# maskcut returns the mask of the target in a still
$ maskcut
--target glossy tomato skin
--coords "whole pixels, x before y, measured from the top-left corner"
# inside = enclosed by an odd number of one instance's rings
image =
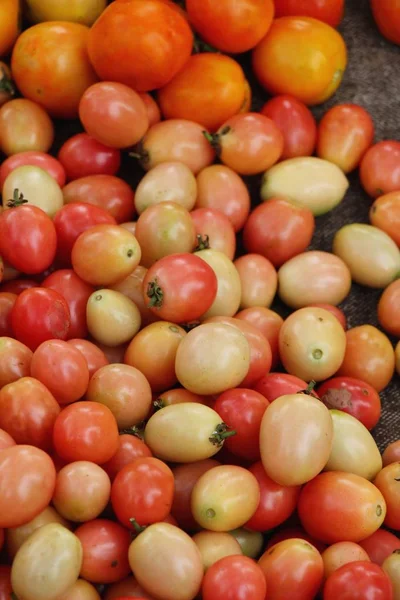
[[[398,8],[396,0],[371,0],[370,4],[375,21],[381,34],[390,41],[396,44],[400,44],[400,24]]]
[[[379,395],[375,389],[367,383],[351,377],[334,377],[318,387],[317,392],[321,399],[329,408],[341,410],[350,414],[356,418],[370,430],[376,425],[380,417],[381,411],[381,403]]]
[[[44,152],[36,151],[27,151],[23,152],[20,152],[9,157],[0,165],[0,188],[2,188],[5,180],[11,171],[21,166],[28,165],[38,166],[49,173],[57,182],[61,188],[65,185],[66,178],[65,169],[59,161],[51,155]]]
[[[343,17],[345,0],[275,0],[275,17],[292,16],[308,16],[325,22],[333,27],[337,27],[340,23]]]
[[[193,35],[185,18],[168,4],[154,0],[144,3],[140,0],[129,2],[114,2],[104,11],[91,29],[88,40],[88,50],[91,62],[101,79],[123,83],[137,91],[144,92],[157,89],[168,83],[183,67],[191,54],[193,39]],[[124,29],[119,25],[124,21]]]
[[[317,139],[317,125],[314,117],[306,105],[293,96],[287,95],[281,95],[273,98],[266,103],[261,110],[261,113],[273,120],[281,131],[284,137],[284,147],[281,160],[302,156],[311,156],[314,152]]]
[[[396,462],[388,465],[381,470],[375,478],[374,483],[384,496],[387,506],[387,512],[385,520],[386,527],[399,531],[400,529],[400,486],[398,485],[400,478],[400,462]]]
[[[105,355],[100,348],[99,349],[96,345],[89,341],[84,339],[71,339],[67,342],[77,349],[82,353],[86,360],[88,367],[89,373],[90,379],[96,371],[109,363]]]
[[[263,573],[260,567],[251,559],[245,556],[227,556],[214,563],[207,571],[202,583],[202,596],[203,600],[216,600],[221,597],[227,600],[262,600],[266,599],[267,584]]]
[[[0,292],[0,336],[12,337],[13,333],[11,323],[11,313],[17,298],[17,294],[6,292]]]
[[[43,342],[50,339],[67,339],[71,321],[68,305],[63,296],[54,290],[41,288],[31,288],[22,292],[18,297],[14,306],[11,316],[12,327],[17,339],[27,345],[30,349],[34,350]]]
[[[255,384],[254,389],[266,397],[270,403],[279,397],[285,395],[298,393],[307,389],[308,384],[304,381],[296,376],[284,373],[268,373]]]
[[[12,48],[20,32],[20,21],[19,17],[20,13],[20,6],[18,0],[7,0],[2,3],[0,14],[0,37],[1,41],[0,46],[0,56],[4,56],[8,54]]]
[[[363,187],[367,194],[373,198],[392,192],[397,191],[400,187],[400,173],[399,169],[400,163],[400,142],[391,140],[379,142],[371,147],[365,154],[360,165],[360,179]]]
[[[367,552],[371,561],[377,565],[381,566],[386,559],[388,557],[396,550],[400,550],[400,539],[393,534],[383,529],[379,529],[369,537],[359,542],[360,546]]]
[[[47,214],[38,207],[31,205],[22,205],[2,212],[0,216],[0,256],[19,271],[29,274],[37,274],[47,269],[54,260],[57,241],[57,237],[53,222]]]
[[[274,369],[279,361],[279,332],[283,322],[282,317],[277,313],[269,308],[261,307],[251,307],[241,311],[235,315],[235,318],[246,321],[258,328],[259,330],[269,342],[272,355],[272,359],[271,368]]]
[[[0,600],[8,600],[11,596],[12,592],[11,577],[11,566],[1,565],[0,568]]]
[[[395,242],[400,247],[400,193],[397,191],[378,197],[371,207],[369,215],[370,221],[372,225],[381,229],[389,235]]]
[[[111,459],[102,465],[102,468],[107,472],[112,482],[118,473],[128,464],[133,462],[138,458],[147,457],[151,457],[152,453],[148,446],[137,436],[129,434],[123,434],[119,436],[119,445],[117,450]]]
[[[121,160],[120,151],[114,148],[110,148],[92,138],[86,133],[80,133],[71,137],[62,145],[58,154],[58,159],[64,167],[68,180],[72,180],[91,175],[102,174],[115,175],[119,169]]]
[[[369,598],[376,600],[393,600],[393,589],[392,584],[389,578],[379,566],[367,561],[357,561],[355,562],[346,564],[334,572],[328,579],[324,587],[323,596],[323,600],[336,600],[339,598],[345,600],[362,600]]]

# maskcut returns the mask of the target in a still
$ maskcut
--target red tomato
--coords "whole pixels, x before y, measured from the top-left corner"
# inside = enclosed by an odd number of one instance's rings
[[[382,455],[383,467],[394,462],[400,462],[400,439],[389,444],[385,449]]]
[[[172,471],[164,462],[152,457],[142,457],[125,466],[116,476],[112,485],[111,494],[111,503],[118,520],[127,527],[134,528],[133,519],[140,525],[147,525],[161,521],[168,516],[171,510],[174,493],[174,479]]]
[[[52,448],[52,434],[55,421],[60,412],[60,408],[51,392],[39,381],[31,377],[24,377],[3,387],[0,392],[0,427],[10,434],[17,444],[25,444],[32,445],[47,451]]]
[[[33,287],[37,287],[37,281],[32,280],[28,279],[16,279],[3,283],[0,287],[0,291],[6,293],[11,293],[17,295],[17,296],[25,290]]]
[[[140,92],[153,90],[164,86],[180,71],[190,57],[193,43],[193,36],[187,21],[181,13],[168,4],[154,0],[147,0],[145,4],[140,0],[133,0],[129,2],[115,2],[106,8],[90,30],[88,45],[90,59],[99,77],[104,80],[120,82]],[[121,21],[125,26],[121,29]]]
[[[9,157],[0,165],[0,189],[2,188],[5,180],[10,173],[15,169],[21,166],[28,165],[36,166],[41,168],[51,175],[57,182],[60,187],[65,186],[66,176],[64,167],[57,159],[46,153],[37,151],[27,151],[23,152],[20,152]]]
[[[216,298],[218,285],[217,278],[212,268],[199,257],[188,253],[165,256],[153,264],[148,270],[143,282],[143,292],[145,300],[155,315],[161,319],[175,323],[182,323],[194,321],[202,316],[210,307]]]
[[[52,339],[60,339],[65,340],[68,336],[70,325],[70,314],[67,302],[62,295],[52,289],[36,288],[31,288],[23,291],[18,297],[16,301],[11,315],[12,327],[17,339],[27,345],[30,349],[35,350],[42,342]]]
[[[295,394],[306,389],[308,384],[296,376],[284,373],[269,373],[258,381],[254,387],[254,389],[263,395],[269,402],[273,402],[277,398],[284,395]]]
[[[235,315],[235,318],[243,320],[248,322],[254,326],[263,334],[270,344],[272,355],[272,359],[271,368],[275,368],[279,361],[279,332],[283,322],[282,317],[275,312],[265,307],[251,307],[241,311]]]
[[[83,339],[71,339],[67,342],[82,353],[87,363],[89,372],[89,378],[91,378],[96,371],[110,363],[101,349],[91,342]]]
[[[400,462],[396,462],[388,465],[380,471],[374,480],[374,484],[380,491],[386,500],[387,510],[386,517],[384,522],[387,527],[396,530],[400,530],[400,488],[399,484],[400,480]]]
[[[49,455],[40,449],[29,445],[15,445],[0,451],[0,527],[17,527],[30,521],[46,508],[51,500],[55,486],[56,474],[54,465]]]
[[[5,261],[19,271],[29,274],[37,274],[47,269],[53,262],[56,250],[57,237],[54,225],[49,216],[41,209],[32,205],[19,205],[18,190],[16,190],[15,206],[9,210],[4,210],[0,215],[0,254]],[[14,200],[10,200],[14,205]]]
[[[377,565],[370,562],[362,561],[358,561],[346,564],[332,573],[328,578],[323,590],[323,599],[326,600],[364,600],[368,598],[375,600],[393,600],[393,589],[391,581],[386,573]]]
[[[317,125],[315,119],[307,106],[295,97],[288,95],[280,95],[273,98],[266,103],[261,110],[261,113],[273,120],[283,134],[284,140],[284,147],[281,159],[287,159],[302,156],[309,156],[313,155],[315,149],[317,138]]]
[[[286,540],[297,538],[298,539],[303,539],[310,544],[316,548],[321,553],[325,550],[327,546],[318,540],[308,535],[305,531],[301,526],[296,526],[280,529],[270,538],[267,544],[266,549],[270,548],[279,542]]]
[[[400,338],[400,280],[396,279],[385,289],[379,300],[377,309],[378,313],[378,319],[380,324],[385,331],[397,338]]]
[[[224,445],[231,452],[239,457],[252,461],[259,460],[260,456],[259,437],[261,421],[265,411],[269,404],[265,397],[255,391],[248,389],[238,389],[227,390],[219,396],[213,408],[220,416],[223,422],[227,424],[231,430],[236,431],[236,435],[230,438],[227,438]]]
[[[367,553],[372,562],[381,566],[387,557],[391,555],[396,550],[400,550],[400,539],[393,534],[383,529],[378,529],[377,531],[367,538],[359,542],[359,544]]]
[[[128,560],[128,551],[131,541],[131,537],[128,531],[123,527],[117,523],[104,519],[96,519],[83,524],[74,531],[82,545],[83,557],[81,570],[79,575],[90,582],[107,584],[119,581],[128,576],[131,571]]]
[[[343,311],[336,306],[330,304],[318,303],[313,303],[307,306],[325,309],[336,317],[342,326],[345,331],[347,330],[347,320],[345,315]]]
[[[381,402],[378,392],[369,384],[360,380],[350,377],[335,377],[321,384],[317,390],[319,396],[328,408],[340,410],[352,415],[362,423],[370,430],[378,423],[381,412]]]
[[[57,213],[54,219],[54,224],[57,234],[57,258],[64,264],[70,265],[71,261],[71,254],[73,246],[79,235],[88,229],[98,224],[112,224],[116,225],[116,220],[104,209],[88,203],[77,202],[64,205]],[[85,337],[83,334],[75,337]]]
[[[275,3],[276,17],[291,16],[308,16],[325,22],[333,27],[337,27],[340,23],[344,14],[344,10],[345,0],[274,0]]]
[[[369,196],[374,198],[400,189],[400,142],[396,141],[381,141],[370,148],[365,154],[360,165],[360,178],[362,186]]]
[[[371,224],[387,233],[400,248],[400,191],[396,191],[379,197],[375,200],[370,209],[369,216]]]
[[[263,600],[266,598],[267,584],[263,573],[260,567],[251,559],[245,556],[228,556],[219,560],[208,569],[204,577],[202,584],[202,596],[203,600],[218,600],[223,598],[225,600]]]
[[[118,473],[128,464],[132,463],[138,458],[147,457],[151,457],[152,453],[148,446],[137,436],[130,434],[124,434],[119,436],[119,446],[117,451],[111,459],[102,465],[102,468],[107,472],[112,482]]]
[[[289,518],[295,510],[300,492],[300,486],[285,487],[280,485],[275,482],[267,475],[260,460],[248,469],[257,479],[260,489],[260,502],[256,511],[249,521],[245,525],[246,529],[263,532],[274,528],[281,524]]]
[[[16,443],[10,435],[5,431],[1,429],[0,430],[0,450],[16,445]],[[1,596],[0,595],[0,600],[1,600]]]
[[[198,241],[196,251],[204,246],[222,252],[227,255],[230,260],[234,259],[236,248],[236,241],[235,230],[229,218],[219,210],[211,208],[199,208],[190,212],[195,228]]]
[[[5,336],[12,337],[13,334],[11,322],[11,313],[18,295],[12,293],[6,292],[0,292],[0,336]]]
[[[382,35],[390,41],[397,44],[400,44],[400,24],[397,0],[371,0],[371,7],[375,21]]]
[[[11,567],[4,565],[0,565],[0,600],[8,600],[12,597],[11,574]]]
[[[26,346],[20,342],[10,337],[2,337],[0,340],[0,388],[19,379],[30,375],[30,366],[32,355],[32,351]]]
[[[120,168],[121,158],[120,151],[114,148],[110,148],[95,140],[85,133],[80,133],[69,138],[62,146],[58,154],[58,159],[61,163],[66,171],[67,179],[72,180],[91,175],[102,174],[115,175]]]
[[[308,208],[296,206],[283,198],[273,198],[266,202],[262,203],[253,210],[246,223],[243,234],[243,241],[247,251],[260,254],[272,262],[274,266],[279,267],[291,258],[305,251],[311,242],[315,228],[315,221],[314,216]]]
[[[87,460],[101,465],[109,460],[118,449],[119,437],[117,425],[114,417],[109,408],[100,403],[84,401],[69,405],[62,410],[55,423],[53,433],[53,439],[55,450],[60,457],[70,462],[81,460]]]

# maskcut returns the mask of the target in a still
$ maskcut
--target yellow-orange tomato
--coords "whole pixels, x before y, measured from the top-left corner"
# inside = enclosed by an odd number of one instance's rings
[[[34,26],[24,31],[18,39],[14,47],[11,64],[13,76],[20,91],[26,98],[35,101],[48,111],[53,117],[72,118],[77,117],[79,102],[85,90],[91,85],[97,81],[97,77],[90,63],[86,48],[89,31],[88,27],[80,24],[61,21],[48,21]]]
[[[394,191],[377,198],[371,207],[369,215],[370,221],[373,226],[377,227],[385,232],[400,246],[400,191]]]
[[[158,92],[158,98],[161,110],[165,118],[175,118],[195,121],[212,131],[216,130],[229,118],[240,111],[245,99],[245,79],[243,71],[239,64],[231,58],[222,54],[210,53],[201,53],[196,55],[192,55],[184,67],[168,84]]]
[[[29,151],[34,151],[47,152],[50,148],[54,139],[54,129],[52,121],[44,109],[38,104],[27,99],[19,98],[8,102],[0,109],[0,142],[1,150],[8,156],[22,152]]]
[[[378,319],[383,329],[395,337],[400,338],[400,278],[390,284],[383,293],[378,304]]]
[[[3,0],[0,4],[0,56],[6,56],[12,48],[20,32],[20,0]]]
[[[324,573],[326,579],[335,571],[347,563],[358,561],[371,561],[366,551],[359,545],[353,542],[342,541],[334,544],[329,547],[322,553],[322,557],[324,565]]]
[[[346,340],[347,342],[345,356],[337,375],[352,377],[368,383],[379,392],[383,390],[389,383],[394,373],[395,365],[395,356],[392,345],[387,337],[375,327],[371,325],[364,325],[350,329],[346,333]]]
[[[347,54],[344,40],[336,30],[321,21],[308,17],[282,17],[274,21],[266,36],[255,49],[253,55],[253,67],[256,75],[262,85],[272,94],[290,94],[309,105],[321,104],[334,94],[341,82],[347,63]]]

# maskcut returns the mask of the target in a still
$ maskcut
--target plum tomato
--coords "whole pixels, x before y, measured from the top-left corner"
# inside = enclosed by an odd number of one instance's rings
[[[18,98],[8,102],[0,108],[0,147],[3,153],[10,156],[29,151],[48,152],[52,145],[54,140],[54,126],[48,114],[40,105],[25,98]]]
[[[245,556],[227,556],[219,560],[208,569],[204,577],[202,584],[202,596],[203,600],[216,600],[219,598],[223,598],[227,600],[263,600],[266,598],[267,584],[266,579],[262,570],[253,560]]]
[[[86,133],[79,133],[66,140],[59,150],[58,159],[65,169],[68,181],[74,180],[83,177],[100,174],[107,175],[114,175],[119,171],[121,160],[121,152],[117,149],[108,147],[92,138]]]
[[[400,184],[400,174],[399,170],[400,160],[400,142],[391,140],[386,140],[377,143],[369,148],[361,161],[359,174],[362,185],[367,194],[373,198],[392,192],[399,190]]]
[[[400,462],[395,462],[386,466],[379,472],[374,480],[374,484],[380,491],[385,499],[387,507],[386,517],[384,522],[385,526],[393,530],[400,531],[400,488],[399,484],[400,480]]]
[[[278,278],[277,273],[272,263],[266,258],[259,254],[251,253],[240,257],[235,260],[234,264],[239,274],[241,282],[241,297],[240,308],[245,309],[251,307],[269,307],[272,303],[276,294],[278,283]]]
[[[372,225],[382,230],[389,235],[398,246],[400,246],[400,193],[396,191],[378,197],[372,205],[369,214],[370,221]]]
[[[23,204],[23,200],[30,205],[36,206],[44,211],[52,219],[63,204],[63,196],[62,191],[56,180],[45,170],[37,166],[23,165],[12,170],[7,177],[4,183],[2,191],[3,203],[3,211],[7,210],[11,207],[18,207],[18,202]]]
[[[282,373],[271,372],[267,374],[258,381],[254,387],[254,389],[263,395],[270,403],[272,402],[281,396],[298,393],[307,389],[308,384],[303,380],[293,375]]]
[[[202,248],[210,248],[226,254],[229,259],[233,261],[236,251],[236,238],[234,226],[227,216],[219,210],[212,208],[198,208],[191,211],[190,215],[194,224],[198,243],[196,247],[196,252]]]
[[[393,587],[389,576],[383,571],[381,567],[370,562],[361,560],[361,561],[352,562],[344,565],[333,573],[327,580],[323,592],[323,600],[335,600],[339,598],[345,597],[349,600],[358,600],[369,597],[378,600],[392,600],[393,596]]]
[[[180,204],[189,211],[192,210],[196,201],[197,191],[197,184],[196,179],[188,166],[181,162],[173,161],[159,164],[145,174],[139,183],[135,191],[135,206],[136,210],[139,215],[147,208],[161,202],[170,201]]]

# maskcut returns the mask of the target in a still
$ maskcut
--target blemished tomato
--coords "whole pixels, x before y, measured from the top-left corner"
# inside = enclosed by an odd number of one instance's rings
[[[383,571],[381,567],[370,562],[362,561],[357,561],[346,564],[332,574],[328,579],[324,587],[323,596],[323,600],[334,600],[338,598],[346,598],[346,600],[360,600],[369,597],[378,600],[393,600],[393,587],[389,576]]]
[[[320,540],[330,544],[345,540],[357,543],[370,535],[380,528],[386,516],[386,504],[383,496],[377,487],[365,479],[355,474],[331,471],[320,474],[307,484],[301,491],[298,506],[298,512],[301,522],[307,533]]]
[[[396,44],[400,44],[400,26],[398,8],[396,0],[371,0],[370,4],[375,21],[381,34],[390,41]]]
[[[214,53],[199,53],[191,56],[181,71],[164,87],[158,91],[158,100],[164,118],[185,119],[197,122],[211,131],[215,131],[228,119],[239,112],[245,99],[245,77],[242,69],[236,61],[226,55]]]
[[[270,119],[261,114],[249,112],[236,115],[225,121],[214,135],[205,134],[206,138],[215,149],[223,164],[234,170],[241,175],[256,175],[268,169],[278,161],[282,154],[284,145],[283,135],[275,123]]]
[[[227,556],[242,555],[241,547],[235,538],[228,533],[220,532],[200,531],[194,535],[192,539],[196,544],[201,554],[205,572],[214,564],[221,559]]]
[[[174,491],[174,479],[172,471],[166,464],[154,457],[137,458],[134,462],[127,465],[117,474],[112,484],[111,501],[113,509],[119,521],[126,527],[135,529],[132,520],[141,525],[147,525],[161,521],[169,515],[171,509]]]
[[[100,78],[104,80],[120,82],[139,92],[145,92],[163,87],[181,70],[189,58],[192,50],[193,36],[187,20],[176,10],[168,4],[154,0],[144,3],[140,0],[129,2],[115,2],[106,8],[91,29],[88,38],[88,50],[91,62]],[[121,21],[125,23],[122,31],[120,25]]]
[[[294,97],[289,95],[280,95],[273,98],[266,103],[261,110],[261,113],[274,121],[283,134],[284,140],[284,147],[281,159],[287,159],[299,156],[311,156],[314,152],[317,140],[317,125],[314,117],[305,104]]]
[[[113,583],[121,580],[130,573],[130,567],[128,561],[128,551],[131,540],[129,532],[123,527],[117,523],[104,519],[96,519],[80,526],[75,532],[75,534],[82,545],[83,557],[80,575],[87,580],[96,583]]]
[[[307,383],[303,380],[293,375],[282,373],[277,373],[271,372],[260,379],[254,387],[254,389],[266,397],[271,402],[272,402],[281,396],[298,393],[307,389]]]
[[[262,570],[267,581],[268,596],[273,600],[282,600],[286,598],[295,598],[299,600],[308,600],[315,597],[321,585],[323,577],[323,562],[320,554],[316,548],[303,540],[294,538],[282,541],[271,547],[263,554],[258,563]]]
[[[17,298],[17,294],[6,292],[0,292],[0,336],[5,336],[12,337],[13,333],[11,323],[11,313]]]
[[[11,337],[1,336],[0,341],[0,388],[22,378],[30,375],[30,366],[32,355],[32,351],[25,345]]]
[[[49,455],[40,449],[29,445],[16,445],[1,450],[0,455],[0,505],[1,509],[0,518],[0,527],[17,527],[29,521],[39,514],[51,501],[55,485],[56,473],[54,465]]]
[[[58,21],[38,24],[25,30],[19,37],[13,49],[11,66],[14,79],[20,91],[26,98],[35,101],[48,111],[52,117],[73,118],[78,115],[78,107],[81,96],[88,87],[96,82],[97,78],[89,59],[86,47],[89,36],[89,28],[81,24]]]
[[[12,48],[20,32],[20,22],[19,18],[20,14],[20,5],[18,0],[6,0],[1,4],[0,15],[0,56],[4,56],[8,54]]]
[[[172,201],[181,205],[188,210],[192,210],[196,201],[197,191],[197,186],[196,179],[190,169],[181,162],[174,161],[159,164],[144,175],[135,191],[135,208],[140,215],[147,207],[167,201]]]
[[[340,23],[343,17],[344,11],[344,0],[274,0],[275,4],[275,17],[292,16],[309,16],[324,22],[336,28]]]
[[[400,280],[396,280],[387,287],[383,293],[378,303],[378,319],[380,324],[386,332],[400,339]]]
[[[361,183],[367,194],[373,198],[392,192],[400,190],[400,177],[399,173],[400,157],[400,142],[390,140],[379,142],[368,149],[361,162],[359,171]]]
[[[72,339],[68,340],[68,343],[81,352],[85,358],[88,366],[89,374],[89,378],[91,378],[97,370],[109,363],[105,355],[96,345],[91,342],[87,340],[78,338],[79,339]]]
[[[280,18],[275,20],[264,39],[258,44],[253,53],[253,69],[259,81],[270,94],[290,94],[308,105],[320,104],[332,96],[340,85],[347,63],[347,55],[345,42],[339,33],[327,24],[314,18],[303,16],[295,17],[289,16]],[[314,60],[317,55],[320,60]]]
[[[253,209],[244,227],[243,241],[247,251],[260,254],[272,262],[275,267],[279,267],[293,257],[305,251],[311,242],[315,228],[315,220],[311,210],[305,207],[297,206],[284,198],[272,198]]]
[[[396,462],[386,466],[379,472],[374,481],[374,485],[381,491],[385,499],[387,507],[386,517],[384,522],[387,527],[396,530],[400,530],[400,462]]]
[[[71,3],[69,0],[62,0],[55,5],[49,0],[27,0],[26,4],[29,19],[33,22],[52,21],[66,21],[77,22],[87,26],[91,26],[105,8],[106,4],[106,0],[77,0]]]
[[[57,182],[60,187],[65,186],[66,176],[65,170],[61,162],[49,154],[38,151],[25,151],[9,157],[0,165],[0,188],[2,188],[5,180],[11,171],[20,166],[29,165],[37,166],[48,172]]]
[[[311,307],[321,308],[326,310],[336,317],[342,326],[345,331],[347,330],[347,319],[345,314],[343,310],[331,304],[321,303],[312,303],[308,305]]]
[[[85,460],[100,464],[107,462],[117,452],[119,436],[117,424],[113,414],[108,407],[96,402],[84,401],[69,405],[62,410],[56,420],[53,431],[53,441],[55,450],[60,457],[70,462],[81,460]]]
[[[236,239],[234,226],[227,216],[219,210],[211,208],[197,208],[190,213],[195,229],[198,242],[196,251],[203,247],[207,247],[224,253],[229,259],[233,261],[236,250]]]
[[[262,417],[269,404],[265,397],[255,391],[248,389],[238,389],[228,390],[219,396],[214,406],[214,410],[219,414],[223,422],[227,424],[230,429],[236,431],[236,435],[226,440],[225,445],[227,449],[237,456],[253,461],[258,460],[260,456],[259,436]]]
[[[374,123],[369,113],[363,107],[353,104],[342,104],[334,107],[327,111],[320,122],[318,128],[318,133],[317,156],[328,161],[332,162],[338,166],[346,173],[353,171],[360,163],[365,153],[372,144],[374,136]]]
[[[227,600],[263,600],[266,598],[267,584],[263,571],[252,559],[244,556],[227,556],[219,560],[207,570],[202,583],[202,598],[205,600],[216,600],[223,597]]]
[[[327,579],[331,574],[344,565],[352,562],[365,561],[369,562],[369,557],[367,553],[360,545],[353,542],[339,542],[330,546],[322,553],[322,557],[324,564],[324,575]]]
[[[275,368],[279,361],[279,332],[283,322],[282,317],[272,310],[264,307],[252,307],[238,312],[235,316],[235,318],[246,321],[256,327],[265,337],[268,341],[270,345],[272,356],[271,368]]]
[[[234,263],[240,277],[242,290],[241,297],[240,308],[245,309],[253,306],[258,307],[269,307],[272,303],[277,290],[278,280],[276,271],[272,263],[262,255],[254,253],[239,257]]]
[[[34,351],[42,342],[52,339],[59,339],[63,340],[67,339],[70,326],[70,314],[67,302],[62,295],[54,290],[36,287],[24,290],[18,297],[11,314],[11,321],[13,330],[16,338]]]
[[[372,325],[363,325],[351,329],[346,332],[346,349],[343,361],[337,375],[350,377],[359,379],[369,384],[378,392],[382,391],[389,383],[394,373],[395,367],[395,357],[393,347],[388,337]]]
[[[366,551],[369,557],[372,562],[381,566],[386,559],[396,550],[400,550],[400,539],[393,534],[383,529],[379,529],[368,537],[359,542],[360,546]]]
[[[147,111],[144,103],[136,92],[129,87],[120,83],[102,81],[91,86],[85,91],[80,101],[79,110],[80,119],[87,133],[95,139],[108,146],[118,148],[126,148],[134,145],[143,137],[149,126]]]
[[[400,462],[400,440],[397,440],[388,445],[382,455],[383,467],[394,462]]]
[[[111,459],[102,465],[102,468],[106,471],[112,482],[118,473],[127,465],[133,462],[138,458],[147,457],[151,457],[152,453],[146,444],[139,438],[134,435],[127,433],[119,436],[119,445],[117,450]]]
[[[26,98],[19,98],[7,102],[0,110],[0,145],[2,152],[8,156],[14,155],[26,151],[36,151],[47,152],[50,148],[54,140],[54,127],[50,118],[44,109],[38,104]]]
[[[58,159],[64,167],[68,180],[73,180],[92,175],[115,175],[120,168],[121,158],[121,152],[117,149],[108,147],[93,139],[86,133],[79,133],[69,138],[61,147],[58,154]]]
[[[400,193],[396,191],[379,197],[375,201],[371,207],[369,215],[370,221],[372,225],[381,229],[389,235],[395,242],[400,247]]]

